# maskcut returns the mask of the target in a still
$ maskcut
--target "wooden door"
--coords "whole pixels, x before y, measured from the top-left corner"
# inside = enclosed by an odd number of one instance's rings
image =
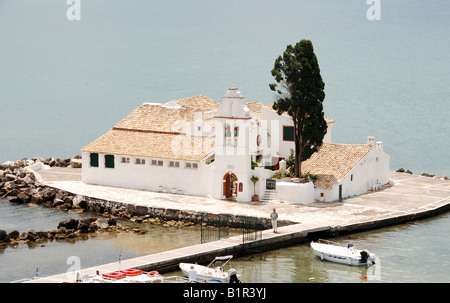
[[[224,176],[223,187],[223,193],[226,199],[231,197],[231,178],[229,173],[228,173]]]

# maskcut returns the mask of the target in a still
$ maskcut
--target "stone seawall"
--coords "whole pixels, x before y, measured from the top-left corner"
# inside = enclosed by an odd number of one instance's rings
[[[106,217],[123,219],[135,222],[145,222],[179,227],[200,224],[208,208],[198,208],[194,210],[178,209],[177,203],[153,206],[151,198],[134,203],[132,191],[129,191],[127,201],[114,201],[114,195],[94,198],[76,190],[56,188],[43,181],[40,175],[35,173],[30,167],[42,165],[48,162],[58,167],[72,165],[69,160],[44,162],[38,159],[29,161],[24,159],[15,163],[10,161],[0,165],[0,198],[4,198],[12,203],[29,203],[51,207],[71,212],[82,212],[91,211]],[[390,225],[389,221],[402,222],[404,214],[412,214],[413,218],[424,217],[430,214],[448,210],[445,200],[446,185],[431,185],[447,179],[426,174],[427,178],[414,176],[411,178],[419,181],[407,181],[409,174],[405,173],[403,177],[396,173],[395,179],[401,179],[404,185],[396,186],[381,194],[369,194],[338,204],[317,205],[309,207],[286,204],[277,204],[285,215],[290,214],[295,210],[295,216],[290,216],[288,220],[282,220],[277,223],[280,227],[297,223],[318,222],[322,220],[325,224],[339,226],[347,226],[350,230],[352,222],[357,222],[353,229],[359,230],[364,226],[377,226]],[[242,205],[239,211],[233,210],[233,214],[219,213],[228,216],[228,226],[232,228],[242,228],[245,219],[251,217],[250,212],[262,223],[262,229],[271,229],[271,223],[268,217],[261,217],[261,212],[257,213],[244,208],[249,205]],[[221,207],[215,206],[208,211],[219,209],[224,212],[237,204],[231,203]],[[255,207],[270,207],[270,205],[259,204]],[[379,224],[367,223],[372,220],[378,220]],[[403,196],[407,187],[408,195]],[[399,190],[392,192],[395,187]]]
[[[120,202],[111,201],[95,198],[82,196],[82,200],[86,201],[87,209],[102,213],[105,212],[121,218],[125,218],[137,220],[142,220],[148,218],[157,218],[166,221],[174,220],[177,221],[190,222],[196,224],[200,224],[202,221],[202,216],[206,214],[202,212],[196,212],[176,209],[164,208],[159,208],[128,204]],[[236,215],[227,215],[229,219],[228,223],[228,227],[235,228],[241,228],[245,219],[249,218],[248,216]],[[271,224],[270,219],[258,218],[261,222],[264,229],[271,228]],[[278,223],[279,226],[285,226],[295,223],[285,220],[280,220]]]
[[[0,164],[0,197],[12,203],[32,204],[39,205],[46,207],[53,207],[64,211],[73,212],[93,212],[104,217],[117,218],[128,220],[139,223],[142,222],[160,224],[179,227],[196,225],[202,223],[202,217],[206,213],[167,208],[161,208],[142,206],[107,200],[76,194],[46,185],[39,181],[39,176],[29,167],[39,162],[57,167],[71,166],[71,162],[69,159],[63,160],[48,158],[46,159],[35,159],[31,161],[25,159],[14,162],[10,161]],[[228,221],[227,226],[231,228],[242,228],[244,220],[249,216],[235,215],[228,215]],[[42,234],[32,230],[26,235],[20,235],[31,241],[38,238],[35,234]],[[271,224],[270,219],[260,218],[263,229],[271,228]],[[279,220],[278,226],[285,226],[295,223],[285,220]],[[63,231],[59,234],[70,234]],[[57,231],[52,231],[53,236]],[[21,237],[15,237],[16,240]]]

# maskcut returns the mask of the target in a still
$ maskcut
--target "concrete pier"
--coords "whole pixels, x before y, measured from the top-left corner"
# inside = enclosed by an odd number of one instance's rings
[[[80,169],[51,169],[38,172],[44,184],[78,194],[138,206],[178,209],[195,212],[239,215],[266,218],[275,207],[281,220],[287,220],[296,223],[288,226],[279,227],[276,235],[271,229],[262,231],[262,240],[258,243],[264,251],[306,242],[313,238],[334,236],[379,228],[434,216],[450,210],[450,181],[404,173],[390,172],[391,185],[383,187],[380,191],[372,192],[353,198],[349,198],[339,202],[318,202],[307,205],[282,201],[264,202],[240,202],[216,200],[205,197],[198,197],[85,184],[80,181]],[[177,269],[179,262],[190,262],[207,263],[216,256],[229,254],[240,256],[253,247],[256,242],[243,242],[242,235],[216,241],[121,261],[121,269],[138,268],[146,271],[157,270],[161,273]],[[75,280],[76,274],[95,274],[96,270],[101,273],[118,270],[120,265],[116,262],[80,270],[76,272],[66,273],[36,280],[32,282],[70,282]]]

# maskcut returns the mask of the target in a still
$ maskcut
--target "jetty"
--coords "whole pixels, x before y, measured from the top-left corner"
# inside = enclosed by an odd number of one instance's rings
[[[247,216],[267,219],[273,208],[277,210],[280,219],[292,223],[278,228],[278,233],[274,233],[271,228],[261,231],[261,238],[254,241],[243,241],[243,236],[234,236],[211,242],[199,244],[121,261],[97,266],[29,281],[35,283],[51,283],[74,282],[77,276],[105,273],[122,269],[134,268],[149,271],[157,270],[162,273],[176,270],[180,262],[190,262],[207,263],[216,256],[231,254],[238,257],[249,252],[258,245],[258,249],[265,251],[307,242],[319,237],[332,237],[380,228],[436,216],[450,210],[450,181],[437,178],[397,172],[390,172],[390,183],[379,190],[334,202],[318,202],[306,204],[275,200],[266,202],[240,202],[166,193],[85,184],[81,182],[81,169],[67,168],[56,168],[37,172],[41,183],[76,194],[95,198],[101,200],[126,204],[129,208],[144,209],[178,210],[190,213],[202,213],[229,214],[235,216]]]

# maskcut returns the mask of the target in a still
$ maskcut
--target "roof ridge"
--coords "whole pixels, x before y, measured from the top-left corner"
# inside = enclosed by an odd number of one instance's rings
[[[323,176],[321,182],[314,185],[317,187],[328,188],[343,178],[374,148],[372,146],[365,144],[354,144],[332,143],[323,143],[321,147],[307,160],[302,162],[302,170],[307,171],[313,174]],[[334,176],[334,181],[332,177],[332,176]]]

